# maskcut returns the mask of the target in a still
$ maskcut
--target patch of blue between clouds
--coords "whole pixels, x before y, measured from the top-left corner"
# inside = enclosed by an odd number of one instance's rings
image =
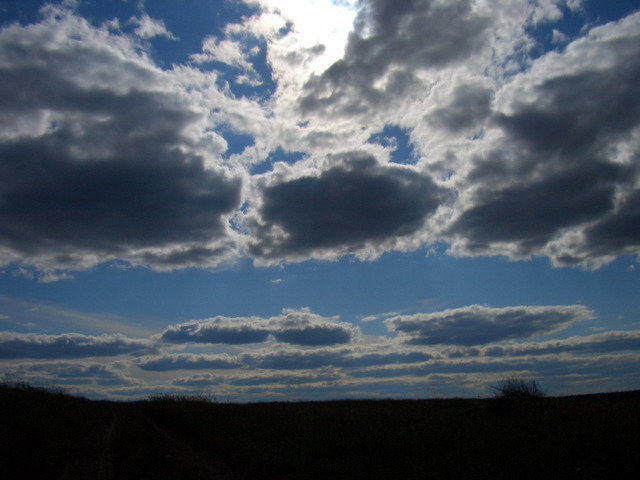
[[[229,88],[236,97],[245,97],[253,99],[259,102],[267,101],[275,91],[277,86],[272,76],[272,71],[267,61],[267,46],[265,41],[252,40],[245,43],[245,49],[248,50],[258,47],[259,51],[254,55],[250,56],[249,60],[258,75],[259,84],[254,85],[247,83],[236,82],[237,76],[241,72],[235,69],[221,70],[222,76],[228,83]]]
[[[381,132],[373,134],[368,140],[368,143],[375,143],[385,147],[389,147],[393,149],[391,156],[391,162],[399,164],[415,164],[418,160],[413,147],[410,142],[409,133],[409,129],[404,129],[396,125],[386,125]]]
[[[536,45],[529,53],[531,59],[538,58],[551,50],[562,50],[567,43],[574,40],[585,33],[584,29],[588,29],[614,21],[640,10],[639,0],[585,0],[582,9],[574,11],[562,5],[558,5],[563,14],[562,18],[556,22],[541,23],[532,28],[527,29],[527,33],[536,41]],[[554,31],[560,32],[558,34],[554,35]]]
[[[251,7],[242,2],[231,2],[224,0],[216,0],[177,2],[173,0],[156,0],[145,3],[145,11],[151,18],[163,20],[166,27],[178,40],[172,40],[160,37],[153,39],[153,58],[162,68],[167,68],[174,64],[182,64],[189,63],[189,55],[201,52],[203,40],[209,36],[223,37],[223,28],[230,23],[240,23],[244,16],[249,16],[257,12],[257,8]]]
[[[279,147],[270,153],[264,161],[252,167],[250,171],[250,175],[259,175],[270,171],[273,169],[273,165],[277,162],[284,162],[291,165],[305,157],[304,153],[300,152],[288,152]]]
[[[17,22],[24,25],[34,23],[40,20],[41,18],[39,11],[43,4],[43,0],[3,0],[0,4],[0,26],[5,26],[9,24]]]
[[[223,136],[228,145],[227,149],[222,156],[225,159],[234,154],[241,153],[246,148],[254,144],[256,139],[251,135],[237,132],[228,127],[224,127],[216,132]]]

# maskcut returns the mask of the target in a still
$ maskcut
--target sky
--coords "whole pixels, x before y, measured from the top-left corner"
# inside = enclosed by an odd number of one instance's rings
[[[535,379],[551,396],[640,388],[640,4],[636,1],[566,0],[70,0],[50,2],[7,0],[0,7],[0,381],[58,387],[90,398],[137,399],[160,393],[213,395],[221,401],[238,402],[368,398],[484,397],[504,377]]]

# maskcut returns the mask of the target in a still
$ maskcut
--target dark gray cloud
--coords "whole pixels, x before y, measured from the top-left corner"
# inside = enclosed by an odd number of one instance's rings
[[[544,342],[507,345],[500,345],[487,347],[481,351],[483,356],[508,356],[541,355],[572,352],[585,354],[618,352],[640,350],[640,331],[612,331],[604,333],[558,340],[553,340]]]
[[[640,161],[637,151],[637,130],[640,126],[640,98],[637,93],[640,76],[640,35],[636,34],[640,15],[626,18],[620,25],[604,26],[599,33],[571,44],[562,55],[551,55],[505,90],[510,105],[508,113],[494,113],[492,122],[504,135],[491,149],[475,157],[464,186],[467,192],[461,213],[446,232],[454,236],[457,253],[477,254],[502,252],[517,256],[550,255],[557,264],[598,264],[625,253],[639,253],[640,245],[636,208],[639,196],[637,186]],[[562,238],[571,233],[571,241]],[[594,63],[588,58],[599,58]]]
[[[351,372],[354,378],[387,378],[407,376],[418,376],[423,377],[434,374],[455,374],[479,376],[476,374],[511,374],[515,372],[522,372],[527,376],[539,379],[562,381],[575,381],[578,375],[582,381],[587,379],[607,381],[613,375],[632,383],[627,384],[635,384],[637,375],[637,363],[639,359],[638,355],[623,355],[594,356],[588,359],[582,358],[561,357],[531,358],[506,358],[501,361],[490,361],[474,359],[470,360],[445,361],[439,360],[418,365],[384,367]],[[593,384],[587,387],[593,393]]]
[[[317,250],[334,250],[344,253],[354,252],[364,247],[368,241],[379,242],[415,233],[443,201],[447,192],[428,177],[411,168],[379,165],[374,158],[363,154],[352,154],[345,156],[343,164],[334,166],[316,176],[307,176],[266,186],[261,192],[262,200],[258,220],[253,223],[252,228],[256,241],[249,247],[255,257],[274,258],[290,255],[310,254]]]
[[[84,266],[82,258],[115,257],[155,264],[162,268],[193,264],[207,254],[221,257],[232,248],[223,241],[217,250],[209,246],[210,242],[227,238],[226,218],[240,203],[240,180],[209,164],[211,154],[224,148],[224,142],[202,134],[198,140],[192,133],[205,125],[206,112],[171,82],[177,80],[157,69],[145,58],[134,53],[124,37],[116,38],[68,14],[28,27],[13,25],[0,30],[0,167],[0,247],[16,260],[37,263],[38,257],[46,257],[53,267],[73,267],[75,262]],[[158,253],[164,247],[180,253]]]
[[[305,92],[300,101],[300,107],[303,112],[331,112],[343,114],[357,114],[382,105],[409,92],[412,88],[421,85],[414,72],[421,69],[440,68],[452,63],[462,61],[483,48],[486,41],[485,32],[490,23],[488,19],[475,13],[469,0],[438,2],[431,0],[367,0],[361,3],[361,9],[354,23],[354,29],[350,34],[343,58],[334,64],[321,75],[312,77],[305,85]],[[382,87],[375,87],[376,82],[388,74],[386,85]]]
[[[164,354],[144,357],[136,360],[136,364],[144,370],[155,371],[216,369],[224,370],[241,368],[246,369],[289,370],[311,370],[326,367],[351,368],[358,367],[365,367],[398,363],[411,363],[422,362],[435,358],[432,353],[425,351],[404,351],[349,348],[318,348],[314,349],[278,349],[273,351],[245,353],[234,356],[223,354]]]
[[[616,183],[628,178],[629,168],[607,162],[595,163],[550,174],[531,180],[524,179],[513,185],[502,189],[495,189],[489,185],[477,191],[472,205],[454,223],[448,231],[464,236],[468,250],[483,249],[489,244],[501,242],[514,242],[520,255],[528,255],[546,244],[562,229],[600,218],[613,208]]]
[[[406,343],[418,345],[480,345],[508,340],[526,338],[555,332],[564,329],[577,321],[590,319],[594,316],[587,308],[579,305],[565,306],[545,306],[541,307],[523,306],[499,308],[491,308],[478,305],[427,314],[418,314],[407,316],[398,316],[385,320],[385,324],[392,331],[400,332]]]
[[[351,342],[354,336],[352,328],[345,328],[344,325],[336,325],[328,324],[321,326],[316,326],[312,325],[299,327],[287,328],[274,332],[274,336],[277,341],[292,344],[311,346],[318,346],[342,344]]]
[[[603,217],[599,223],[587,229],[585,235],[586,252],[584,256],[593,257],[602,257],[613,254],[632,253],[637,253],[640,245],[640,190],[636,189],[613,211]],[[572,263],[569,259],[568,263]]]
[[[168,159],[166,153],[155,155],[148,151],[138,150],[139,157],[127,157],[95,162],[80,162],[72,159],[62,139],[42,139],[0,144],[0,166],[3,195],[0,207],[0,242],[25,255],[58,250],[63,253],[76,248],[107,254],[117,254],[129,248],[156,246],[192,241],[206,241],[225,234],[221,216],[236,207],[239,200],[239,184],[203,168],[202,162],[195,158],[190,161],[178,155]]]
[[[224,354],[195,354],[183,353],[181,354],[166,354],[151,356],[147,356],[136,360],[136,365],[143,370],[160,372],[164,371],[202,369],[233,369],[243,367],[242,359]]]
[[[596,69],[555,75],[541,81],[535,86],[536,102],[516,101],[514,113],[498,115],[496,121],[507,132],[511,139],[541,157],[538,161],[548,161],[545,157],[559,155],[572,158],[590,156],[628,133],[640,124],[640,101],[635,87],[640,76],[640,61],[636,58],[640,49],[637,45],[640,35],[608,42],[615,63],[606,70]]]
[[[126,354],[141,354],[148,353],[154,350],[152,343],[148,340],[142,339],[134,339],[119,335],[112,335],[90,336],[72,333],[56,335],[32,334],[25,334],[9,332],[0,332],[0,358],[77,358],[99,356],[112,356]]]
[[[240,318],[216,317],[209,319],[193,321],[171,326],[162,333],[161,338],[165,342],[177,344],[192,342],[197,343],[211,343],[244,344],[263,342],[267,340],[270,330],[265,320],[258,318]]]
[[[257,317],[251,317],[233,318],[220,316],[209,319],[188,322],[172,326],[165,330],[160,337],[163,341],[176,344],[189,342],[202,343],[245,344],[264,342],[272,335],[279,342],[308,346],[319,346],[349,343],[358,337],[358,329],[345,322],[338,322],[336,318],[325,318],[312,313],[307,309],[296,310],[284,309],[281,315],[265,319]]]
[[[140,384],[140,381],[126,376],[119,364],[107,365],[92,363],[78,363],[57,362],[53,363],[41,363],[19,364],[4,372],[2,376],[4,380],[10,382],[14,380],[36,384],[40,383],[70,386],[81,385],[120,386]]]
[[[223,382],[223,378],[219,376],[208,373],[203,374],[198,374],[187,377],[183,377],[175,379],[171,383],[176,386],[197,387],[206,387],[215,385],[219,385]]]
[[[338,380],[343,377],[335,373],[317,373],[309,372],[309,373],[297,375],[270,373],[258,375],[235,376],[223,377],[207,373],[194,375],[188,377],[178,378],[171,383],[177,386],[200,387],[204,387],[223,384],[244,387],[250,386],[271,385],[295,385],[322,382],[333,382]]]
[[[597,334],[582,336],[576,336],[563,339],[551,340],[540,342],[513,343],[509,344],[490,345],[479,347],[446,347],[439,352],[446,358],[485,357],[510,357],[551,355],[567,353],[582,355],[640,350],[640,331],[634,331],[611,331]]]
[[[398,363],[410,363],[426,361],[434,358],[431,353],[423,351],[399,351],[385,350],[377,351],[365,350],[329,349],[320,349],[318,350],[286,350],[257,354],[245,359],[248,364],[258,368],[291,370],[300,369],[312,369],[324,367],[332,367],[351,368]]]
[[[429,123],[437,127],[443,128],[451,132],[455,132],[478,126],[481,122],[490,117],[492,113],[491,106],[493,95],[492,90],[484,86],[470,83],[459,85],[452,93],[452,98],[449,104],[430,113],[426,118]]]

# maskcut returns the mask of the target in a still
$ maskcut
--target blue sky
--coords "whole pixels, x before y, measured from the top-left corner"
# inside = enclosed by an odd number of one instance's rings
[[[552,395],[640,388],[638,369],[640,342],[640,231],[640,99],[639,3],[577,0],[424,0],[404,3],[383,0],[79,1],[7,1],[0,8],[0,288],[0,377],[58,386],[92,398],[140,398],[156,392],[208,392],[232,401],[488,395],[494,383],[511,374],[538,380]]]

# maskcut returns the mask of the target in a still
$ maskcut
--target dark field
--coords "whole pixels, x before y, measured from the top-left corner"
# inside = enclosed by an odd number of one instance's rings
[[[1,386],[0,391],[0,472],[1,478],[92,479],[386,479],[491,478],[518,479],[585,478],[638,478],[640,467],[640,391],[633,392],[501,402],[492,399],[402,400],[376,400],[288,403],[226,404],[171,398],[125,403],[86,400],[30,387]]]

